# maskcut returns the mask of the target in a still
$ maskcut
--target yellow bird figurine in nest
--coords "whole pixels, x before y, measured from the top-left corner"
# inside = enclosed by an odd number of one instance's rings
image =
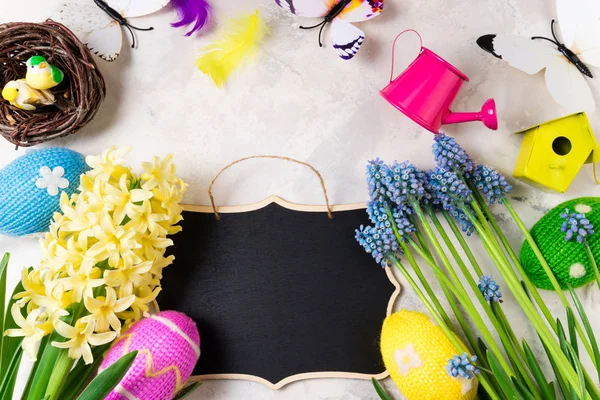
[[[12,105],[20,109],[28,111],[35,111],[38,107],[55,104],[55,97],[51,92],[46,90],[38,90],[33,88],[28,85],[25,79],[20,79],[22,80],[10,81],[7,83],[2,91],[2,97]]]
[[[63,72],[58,68],[48,63],[45,57],[37,55],[30,58],[26,63],[27,69],[26,80],[28,85],[33,89],[44,90],[50,89],[56,86],[62,82],[64,78]]]

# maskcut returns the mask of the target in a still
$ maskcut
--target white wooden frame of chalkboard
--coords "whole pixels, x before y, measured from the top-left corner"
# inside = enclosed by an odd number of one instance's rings
[[[274,384],[263,378],[257,376],[242,374],[218,374],[193,376],[187,381],[192,382],[211,380],[241,380],[259,383],[273,390],[277,390],[291,383],[309,379],[318,379],[335,378],[369,380],[373,378],[380,380],[387,378],[390,374],[387,370],[379,374],[374,375],[346,372],[316,372],[299,374],[287,377]],[[289,202],[277,196],[271,196],[261,201],[253,204],[238,206],[218,206],[216,208],[219,213],[242,213],[257,210],[265,207],[273,203],[291,210],[303,212],[322,212],[326,213],[328,209],[327,205],[304,205]],[[390,267],[384,269],[388,278],[395,288],[388,304],[387,312],[387,316],[391,315],[393,311],[394,305],[401,292],[401,287]],[[347,211],[361,209],[366,209],[366,203],[354,203],[343,205],[332,205],[329,209],[335,215],[335,211]],[[189,212],[214,213],[216,210],[209,206],[184,205],[184,210]]]

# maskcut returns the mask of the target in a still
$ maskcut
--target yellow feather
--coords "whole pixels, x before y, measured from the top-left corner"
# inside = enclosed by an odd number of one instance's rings
[[[196,66],[204,73],[210,76],[217,86],[221,87],[235,69],[248,57],[257,50],[258,42],[264,35],[265,28],[258,14],[258,8],[254,13],[248,16],[230,21],[228,28],[220,40],[203,48],[204,53],[196,59]]]

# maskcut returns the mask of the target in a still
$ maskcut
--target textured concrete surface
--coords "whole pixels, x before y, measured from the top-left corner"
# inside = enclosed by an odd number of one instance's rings
[[[180,175],[191,184],[186,203],[208,204],[207,184],[226,163],[251,154],[273,154],[291,156],[310,163],[324,174],[332,203],[347,203],[367,200],[363,169],[367,160],[378,156],[388,161],[410,159],[422,168],[432,167],[431,134],[417,126],[381,99],[378,92],[389,80],[391,44],[396,34],[407,28],[417,28],[427,45],[471,77],[457,97],[455,111],[477,111],[486,98],[495,97],[500,119],[498,132],[488,131],[479,123],[452,126],[447,129],[478,161],[491,164],[510,176],[522,138],[510,133],[567,113],[547,93],[542,73],[532,77],[512,69],[479,49],[474,40],[485,33],[549,34],[549,21],[557,16],[552,2],[540,0],[477,1],[457,0],[387,0],[383,15],[360,25],[367,37],[356,59],[344,63],[328,45],[320,50],[315,31],[300,31],[298,25],[312,21],[297,18],[278,8],[272,0],[231,0],[226,2],[214,1],[214,26],[228,18],[258,8],[270,32],[255,59],[236,72],[224,89],[217,89],[210,80],[194,67],[194,60],[203,44],[215,37],[213,27],[192,38],[183,37],[184,31],[171,29],[168,24],[176,16],[168,7],[154,15],[136,20],[141,25],[154,25],[156,31],[138,33],[139,48],[133,50],[125,46],[122,56],[114,63],[98,62],[108,84],[108,96],[96,119],[79,134],[50,144],[56,146],[66,146],[86,154],[99,153],[109,145],[134,145],[129,161],[133,166],[155,154],[174,153]],[[296,203],[322,204],[322,195],[317,181],[309,171],[279,161],[251,161],[224,174],[213,190],[218,204],[229,205],[250,204],[274,193]],[[376,398],[369,381],[315,380],[292,384],[276,393],[254,382],[206,382],[190,399],[324,399],[351,400]],[[586,165],[567,194],[562,195],[544,192],[516,183],[514,203],[528,225],[532,224],[549,208],[566,199],[584,195],[600,195],[600,189],[593,184],[591,167]],[[1,1],[0,21],[43,21],[60,2],[56,0],[29,0],[25,2]],[[9,280],[16,282],[20,266],[36,264],[41,254],[34,238],[14,239],[1,237],[0,252],[9,251],[14,255]],[[402,70],[419,51],[416,39],[408,35],[398,43],[397,70]],[[531,339],[533,333],[513,299],[507,296],[505,306],[519,333]],[[0,141],[0,167],[27,151],[16,151],[8,142]],[[497,211],[514,245],[518,247],[522,237],[500,207]],[[412,290],[405,285],[398,307],[422,309]],[[591,315],[599,298],[597,287],[580,290]],[[549,306],[560,314],[559,300],[553,293],[543,294]],[[595,129],[600,131],[600,117],[597,112],[589,116]],[[592,81],[597,101],[600,84]],[[393,383],[388,380],[384,385],[393,391]]]

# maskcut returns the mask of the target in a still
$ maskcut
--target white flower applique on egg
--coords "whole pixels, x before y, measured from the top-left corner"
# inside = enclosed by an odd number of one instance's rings
[[[399,372],[402,376],[407,375],[412,368],[420,368],[423,364],[422,360],[416,352],[412,343],[409,343],[405,348],[396,350],[394,356]]]
[[[41,166],[39,173],[42,176],[36,180],[36,187],[42,189],[46,189],[50,196],[54,196],[58,195],[59,189],[66,189],[69,185],[69,181],[63,177],[64,173],[64,168],[58,166],[51,170],[48,166]]]

